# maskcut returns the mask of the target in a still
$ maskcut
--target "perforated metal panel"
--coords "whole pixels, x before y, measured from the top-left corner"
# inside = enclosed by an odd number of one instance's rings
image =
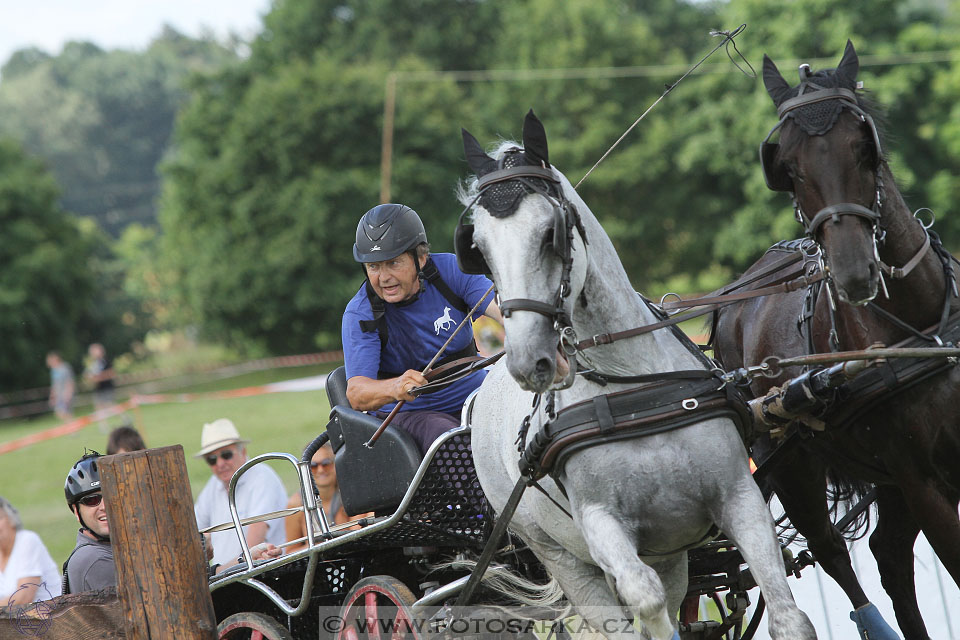
[[[337,553],[348,553],[357,550],[388,546],[482,547],[492,528],[494,514],[488,504],[477,479],[471,453],[469,433],[461,433],[450,438],[438,449],[412,500],[401,521],[384,531],[372,534],[338,549]]]

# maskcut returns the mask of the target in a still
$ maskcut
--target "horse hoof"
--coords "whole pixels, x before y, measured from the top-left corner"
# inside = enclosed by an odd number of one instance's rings
[[[888,625],[877,608],[873,603],[869,603],[850,613],[850,619],[856,622],[861,640],[901,640],[899,635]]]

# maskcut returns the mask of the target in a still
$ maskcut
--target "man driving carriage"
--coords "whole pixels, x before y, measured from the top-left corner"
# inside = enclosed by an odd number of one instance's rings
[[[348,304],[342,318],[342,337],[347,383],[347,396],[353,409],[373,412],[384,418],[400,400],[404,402],[392,423],[410,434],[423,453],[439,435],[459,425],[462,406],[468,395],[481,384],[486,372],[478,370],[430,394],[415,397],[410,391],[428,383],[422,372],[473,307],[480,303],[474,319],[484,315],[502,323],[499,309],[491,295],[488,302],[482,300],[493,283],[483,275],[466,275],[458,269],[455,255],[447,253],[430,253],[423,222],[414,210],[402,204],[381,204],[367,211],[359,221],[353,251],[354,259],[363,265],[366,280]],[[472,331],[461,330],[454,338],[434,367],[478,353]]]

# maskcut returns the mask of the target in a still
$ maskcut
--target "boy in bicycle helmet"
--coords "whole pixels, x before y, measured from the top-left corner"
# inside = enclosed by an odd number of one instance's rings
[[[109,526],[101,490],[98,463],[99,453],[93,451],[86,454],[71,467],[65,482],[65,495],[68,506],[80,524],[75,548],[63,566],[64,582],[63,593],[73,593],[103,589],[117,584],[115,562],[109,536]]]

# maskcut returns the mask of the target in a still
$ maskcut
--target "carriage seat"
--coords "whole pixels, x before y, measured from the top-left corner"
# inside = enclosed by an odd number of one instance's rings
[[[345,369],[342,365],[328,375],[325,385],[331,408],[327,430],[335,456],[335,464],[342,503],[347,515],[356,515],[373,511],[378,513],[391,512],[399,505],[422,460],[418,446],[410,435],[396,428],[388,427],[371,450],[363,446],[382,423],[381,419],[351,408],[346,396],[347,383]]]

